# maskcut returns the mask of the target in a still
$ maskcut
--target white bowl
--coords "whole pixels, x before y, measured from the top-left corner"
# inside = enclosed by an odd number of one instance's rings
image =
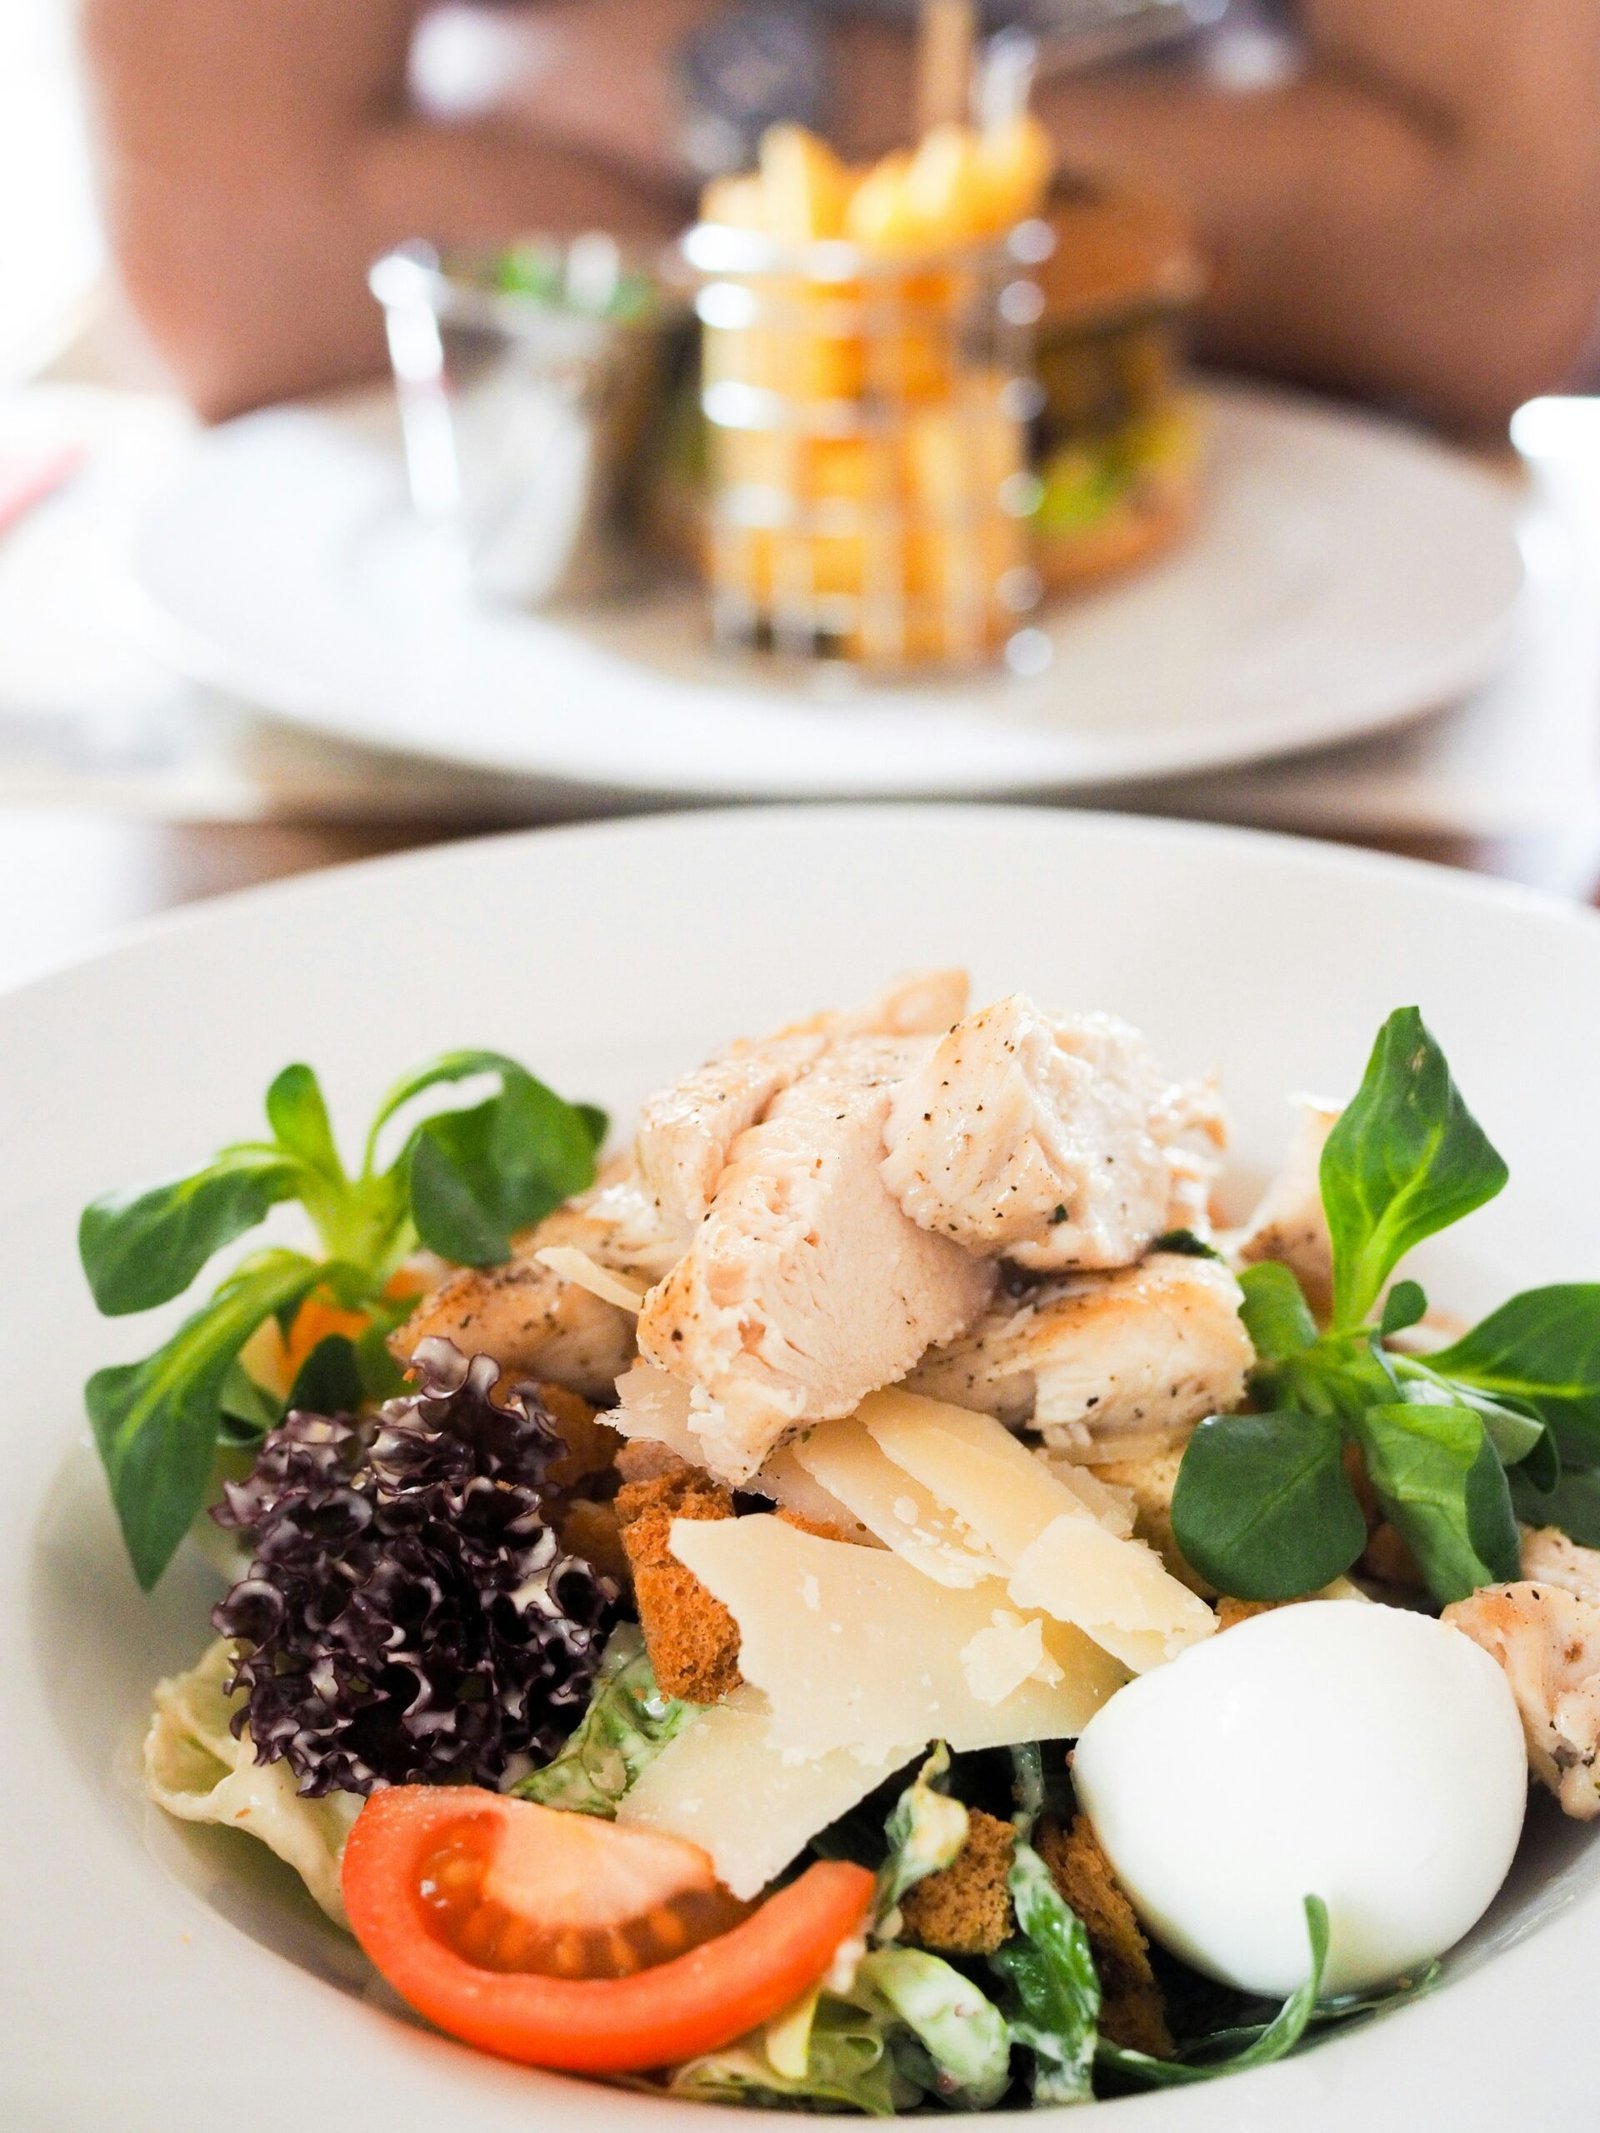
[[[232,898],[132,934],[112,950],[0,1001],[0,1379],[6,1466],[0,1505],[0,1886],[4,1891],[6,1990],[0,1997],[0,2125],[24,2133],[163,2133],[213,2122],[231,2133],[529,2133],[532,2128],[687,2128],[697,2108],[528,2072],[471,2053],[411,2022],[273,1862],[243,1837],[174,1826],[140,1796],[135,1757],[152,1681],[203,1645],[210,1576],[186,1558],[147,1601],[126,1570],[81,1418],[80,1382],[92,1367],[143,1351],[149,1327],[98,1321],[75,1268],[75,1216],[97,1190],[183,1165],[252,1128],[268,1078],[288,1058],[312,1059],[349,1134],[395,1071],[451,1044],[492,1044],[625,1117],[651,1084],[727,1039],[830,1002],[860,1001],[896,969],[965,959],[983,995],[1022,986],[1059,1005],[1107,1005],[1145,1026],[1176,1071],[1223,1067],[1247,1169],[1274,1160],[1293,1090],[1351,1087],[1384,1013],[1418,1000],[1513,1173],[1509,1191],[1421,1268],[1439,1297],[1472,1311],[1521,1283],[1600,1275],[1592,1114],[1600,1032],[1600,922],[1516,891],[1432,869],[1242,833],[1022,809],[861,808],[704,815],[521,836],[429,851]],[[1119,2129],[1333,2133],[1587,2122],[1600,1933],[1600,1850],[1541,1803],[1510,1885],[1434,1997],[1283,2065],[1207,2086],[1105,2105]]]

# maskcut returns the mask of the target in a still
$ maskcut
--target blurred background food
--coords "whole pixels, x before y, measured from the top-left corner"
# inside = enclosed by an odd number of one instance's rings
[[[253,0],[11,0],[0,24],[0,802],[275,825],[334,822],[398,836],[689,792],[1046,790],[1350,834],[1522,834],[1556,822],[1573,850],[1600,824],[1600,637],[1590,530],[1600,513],[1594,365],[1600,312],[1600,0],[1530,0],[1514,13],[1451,0],[1374,10],[1368,0],[806,0]],[[66,817],[10,827],[35,867],[66,843]],[[63,867],[47,904],[71,909],[83,870]],[[1426,433],[1470,439],[1471,459],[1425,450]],[[1529,592],[1513,613],[1515,511]],[[1411,733],[1355,738],[1432,709]]]

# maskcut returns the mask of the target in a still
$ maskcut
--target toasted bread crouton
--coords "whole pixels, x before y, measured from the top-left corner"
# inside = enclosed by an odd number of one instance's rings
[[[546,1469],[546,1485],[554,1491],[571,1492],[612,1471],[620,1441],[617,1433],[600,1419],[596,1409],[586,1399],[551,1380],[534,1382],[530,1389],[551,1420],[566,1448]]]
[[[692,1471],[691,1463],[665,1444],[646,1438],[619,1437],[614,1463],[616,1471],[623,1483],[645,1482]]]
[[[976,1808],[968,1812],[967,1838],[952,1865],[917,1882],[902,1901],[901,1912],[905,1936],[932,1951],[970,1955],[991,1954],[1005,1943],[1014,1928],[1008,1879],[1016,1839],[1012,1825]]]
[[[631,1572],[613,1503],[578,1496],[555,1508],[553,1515],[562,1549],[579,1557],[626,1589],[630,1582]]]
[[[1247,1600],[1224,1594],[1218,1601],[1216,1608],[1218,1632],[1224,1631],[1258,1615],[1275,1610],[1288,1602]]]
[[[1138,1458],[1094,1465],[1096,1479],[1131,1493],[1134,1505],[1134,1535],[1156,1549],[1173,1575],[1203,1598],[1214,1598],[1214,1591],[1186,1561],[1176,1543],[1172,1523],[1172,1500],[1185,1446],[1174,1446]]]
[[[1033,1841],[1060,1893],[1085,1926],[1102,1986],[1101,2030],[1113,2043],[1159,2057],[1171,2056],[1173,2046],[1162,1994],[1149,1961],[1148,1943],[1128,1899],[1118,1883],[1086,1817],[1078,1815],[1068,1829],[1053,1821],[1042,1822]]]
[[[671,1527],[675,1518],[718,1519],[734,1515],[730,1491],[697,1469],[685,1468],[653,1479],[628,1482],[619,1490],[615,1506],[632,1578],[640,1622],[657,1682],[664,1693],[698,1703],[714,1703],[739,1685],[739,1632],[731,1614],[670,1551]]]

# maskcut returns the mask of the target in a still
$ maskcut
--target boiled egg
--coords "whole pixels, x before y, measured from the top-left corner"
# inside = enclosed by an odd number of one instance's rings
[[[1322,1897],[1332,1925],[1324,1995],[1367,1989],[1401,1976],[1451,1947],[1487,1909],[1509,1869],[1525,1815],[1527,1768],[1519,1714],[1501,1668],[1461,1632],[1421,1614],[1356,1600],[1297,1603],[1244,1621],[1125,1686],[1086,1725],[1072,1763],[1078,1800],[1150,1937],[1203,1972],[1248,1991],[1285,1997],[1304,1981],[1310,1963],[1303,1897]]]

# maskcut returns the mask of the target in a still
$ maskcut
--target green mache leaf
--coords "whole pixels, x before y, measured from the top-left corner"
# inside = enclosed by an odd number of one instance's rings
[[[400,1395],[406,1388],[405,1372],[388,1349],[385,1326],[381,1321],[368,1326],[357,1338],[354,1345],[361,1390],[368,1404],[377,1405]]]
[[[1358,1425],[1368,1476],[1388,1516],[1410,1548],[1434,1598],[1443,1606],[1484,1585],[1516,1579],[1520,1566],[1520,1547],[1506,1476],[1481,1417],[1473,1409],[1406,1402],[1369,1408]]]
[[[284,1405],[278,1398],[251,1378],[236,1357],[225,1376],[219,1398],[222,1433],[226,1440],[254,1442],[278,1426],[284,1414]]]
[[[144,1361],[100,1370],[87,1382],[86,1403],[128,1551],[142,1588],[154,1586],[203,1503],[221,1419],[221,1395],[240,1348],[259,1323],[315,1286],[322,1269],[299,1253],[272,1250],[246,1262],[172,1338]]]
[[[884,1825],[889,1851],[879,1872],[871,1916],[873,1934],[889,1939],[898,1931],[899,1905],[912,1887],[932,1873],[948,1868],[960,1853],[968,1832],[968,1812],[960,1800],[938,1789],[938,1782],[950,1769],[948,1747],[939,1742],[927,1758],[908,1787],[900,1794]]]
[[[1545,1424],[1522,1411],[1507,1406],[1470,1384],[1441,1376],[1428,1360],[1398,1356],[1389,1359],[1395,1388],[1408,1405],[1470,1408],[1481,1417],[1503,1466],[1510,1467],[1538,1454],[1547,1445],[1555,1458],[1553,1444]]]
[[[1394,1284],[1385,1298],[1379,1329],[1380,1338],[1386,1339],[1417,1324],[1423,1317],[1427,1308],[1427,1294],[1415,1280],[1401,1280]]]
[[[1600,1284],[1557,1284],[1515,1295],[1454,1344],[1428,1357],[1429,1366],[1437,1373],[1528,1409],[1549,1426],[1563,1455],[1577,1466],[1600,1461]]]
[[[79,1225],[79,1254],[97,1307],[104,1315],[119,1316],[151,1308],[182,1295],[216,1251],[259,1224],[274,1204],[294,1196],[299,1176],[297,1166],[272,1147],[241,1146],[223,1151],[198,1173],[136,1192],[107,1194],[85,1209]]]
[[[1414,1007],[1392,1013],[1379,1033],[1360,1090],[1341,1115],[1325,1143],[1320,1166],[1321,1194],[1333,1244],[1335,1325],[1346,1330],[1364,1322],[1396,1265],[1416,1245],[1493,1198],[1507,1182],[1507,1168],[1460,1098],[1443,1055]]]
[[[297,1410],[327,1416],[356,1413],[362,1404],[364,1385],[355,1343],[346,1335],[332,1332],[316,1343],[300,1365],[286,1402],[286,1412]]]
[[[1010,2085],[1011,2035],[1002,2012],[975,1984],[945,1960],[924,1950],[895,1946],[872,1951],[860,1963],[850,1992],[878,1998],[913,2034],[921,2051],[901,2062],[915,2067],[919,2084],[955,2109],[983,2111],[997,2103]]]
[[[1011,2041],[1029,2051],[1033,2058],[1032,2093],[1037,2105],[1078,2103],[1091,2099],[1101,1992],[1085,1927],[1061,1896],[1041,1858],[1028,1843],[1017,1840],[1009,1884],[1020,1932],[990,1959],[991,1967],[1010,1984],[1017,2009],[1008,2016]]]
[[[1191,1438],[1179,1470],[1172,1508],[1174,1534],[1185,1559],[1218,1590],[1243,1599],[1286,1600],[1319,1590],[1354,1564],[1366,1544],[1366,1525],[1344,1466],[1342,1433],[1332,1417],[1302,1411],[1217,1416],[1202,1423]]]
[[[572,1107],[583,1122],[588,1133],[593,1151],[598,1155],[604,1143],[610,1124],[609,1114],[603,1108],[584,1102],[579,1102]]]
[[[1242,1296],[1240,1316],[1262,1362],[1281,1362],[1310,1347],[1317,1341],[1317,1326],[1295,1275],[1287,1266],[1275,1261],[1263,1261],[1244,1269],[1238,1278]]]
[[[401,1158],[409,1183],[412,1214],[421,1242],[453,1262],[476,1265],[498,1264],[510,1255],[512,1233],[541,1219],[565,1199],[594,1181],[598,1112],[569,1105],[513,1061],[492,1053],[469,1052],[449,1055],[404,1080],[387,1096],[369,1137],[369,1152],[385,1120],[427,1087],[492,1073],[500,1077],[500,1093],[473,1108],[448,1111],[422,1122],[412,1133]]]
[[[265,1100],[267,1118],[280,1146],[317,1174],[340,1185],[345,1182],[343,1168],[337,1153],[327,1108],[316,1073],[308,1064],[296,1063],[283,1068],[270,1085]]]
[[[1287,2055],[1301,2041],[1311,2023],[1321,1992],[1329,1941],[1329,1922],[1325,1904],[1315,1895],[1304,1899],[1312,1963],[1307,1979],[1284,2004],[1275,2020],[1251,2035],[1241,2049],[1201,2062],[1185,2059],[1164,2060],[1099,2039],[1096,2054],[1097,2066],[1132,2086],[1150,2088],[1189,2085],[1267,2065]]]
[[[527,1775],[513,1789],[517,1796],[556,1808],[614,1820],[618,1805],[642,1771],[683,1726],[694,1707],[666,1695],[658,1688],[640,1630],[631,1624],[616,1628],[607,1644],[585,1717],[551,1762]]]
[[[1541,1489],[1525,1466],[1509,1476],[1514,1512],[1534,1527],[1555,1526],[1582,1546],[1600,1548],[1600,1472],[1593,1469],[1563,1471],[1549,1489]]]

